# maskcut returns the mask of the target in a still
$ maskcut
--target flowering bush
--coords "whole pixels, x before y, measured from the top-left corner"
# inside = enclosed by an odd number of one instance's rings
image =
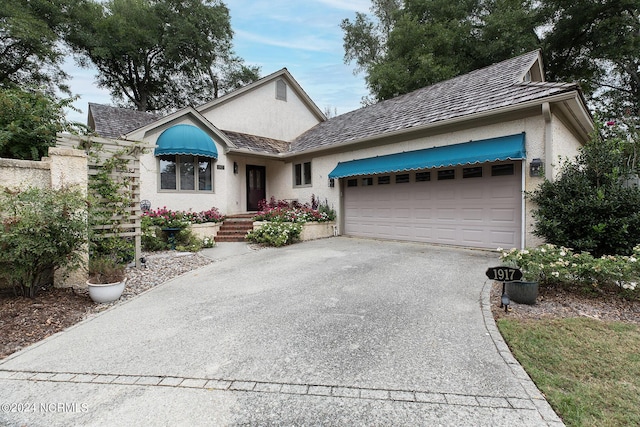
[[[209,210],[200,212],[182,211],[175,211],[169,210],[165,207],[143,213],[142,218],[142,244],[144,249],[150,251],[156,251],[168,249],[171,245],[169,241],[170,236],[161,229],[174,228],[179,229],[178,233],[173,233],[174,238],[173,242],[178,250],[198,251],[203,247],[210,247],[214,246],[213,239],[208,238],[203,240],[197,238],[188,228],[190,224],[197,224],[211,222],[219,222],[224,220],[224,216],[220,214],[216,207]]]
[[[206,211],[197,212],[185,211],[175,211],[169,210],[165,207],[155,210],[151,210],[143,213],[142,218],[150,218],[149,224],[163,228],[185,228],[190,224],[213,222],[220,222],[224,220],[224,216],[220,214],[217,208],[212,208]]]
[[[323,222],[327,222],[335,220],[336,216],[335,211],[328,206],[328,202],[321,203],[312,194],[311,204],[302,205],[295,201],[290,203],[282,200],[277,201],[273,196],[268,203],[265,199],[259,203],[260,211],[254,218],[255,221],[286,222],[299,223],[301,224],[312,221]]]
[[[270,222],[262,225],[259,229],[250,231],[246,235],[247,240],[272,246],[280,247],[289,244],[298,239],[302,231],[302,226],[296,223]]]
[[[501,253],[500,260],[506,265],[517,266],[522,270],[524,280],[537,281],[541,284],[552,284],[564,286],[588,286],[592,288],[606,287],[640,293],[640,287],[636,287],[640,277],[640,246],[636,246],[631,256],[618,256],[606,255],[596,258],[587,252],[575,253],[569,248],[547,244],[536,248],[530,248],[522,250],[512,249],[508,251],[498,248]]]

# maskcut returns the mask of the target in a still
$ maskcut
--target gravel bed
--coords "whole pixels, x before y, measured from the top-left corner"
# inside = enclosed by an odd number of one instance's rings
[[[123,293],[119,300],[110,303],[94,304],[88,309],[86,315],[98,313],[132,298],[158,285],[183,274],[214,262],[215,261],[198,253],[167,251],[162,252],[146,253],[142,254],[146,261],[146,266],[139,269],[134,266],[129,266],[126,270],[127,282]],[[88,295],[88,291],[79,291],[84,292]]]

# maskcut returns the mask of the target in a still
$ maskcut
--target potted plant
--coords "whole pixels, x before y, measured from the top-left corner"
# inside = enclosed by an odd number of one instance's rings
[[[110,257],[97,255],[89,260],[89,278],[87,282],[91,299],[95,302],[102,303],[114,301],[120,298],[125,286],[126,280],[125,269],[124,265],[117,262]]]
[[[511,301],[518,303],[531,305],[535,304],[539,291],[539,282],[534,280],[527,280],[524,276],[523,279],[518,281],[506,282],[505,290]]]
[[[544,267],[540,255],[544,256],[547,250],[536,248],[531,250],[527,249],[520,251],[513,249],[509,252],[503,252],[501,259],[505,264],[514,267],[519,268],[523,274],[521,279],[516,281],[505,282],[505,291],[511,301],[518,303],[531,305],[535,304],[539,293],[539,283],[544,273]]]

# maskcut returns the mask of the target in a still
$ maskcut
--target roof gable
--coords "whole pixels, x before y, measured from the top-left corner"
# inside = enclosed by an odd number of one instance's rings
[[[419,129],[426,126],[438,124],[484,112],[516,106],[532,100],[542,99],[553,95],[578,90],[577,84],[547,83],[543,81],[541,52],[537,50],[525,54],[391,99],[338,116],[318,125],[296,139],[292,145],[292,151],[296,152],[348,142],[362,140]]]
[[[327,119],[325,115],[317,106],[289,72],[286,68],[284,68],[243,87],[242,87],[204,104],[197,107],[198,111],[204,114],[209,111],[219,106],[229,102],[245,94],[279,79],[285,80],[288,86],[295,91],[296,95],[301,99],[308,110],[320,121],[326,121]]]

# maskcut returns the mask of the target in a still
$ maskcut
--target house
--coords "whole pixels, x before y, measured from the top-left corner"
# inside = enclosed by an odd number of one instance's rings
[[[257,211],[259,200],[271,197],[309,201],[312,194],[336,207],[339,233],[351,236],[415,241],[480,248],[519,247],[540,243],[532,234],[531,202],[524,197],[524,191],[533,191],[545,177],[552,180],[562,158],[574,157],[593,129],[593,122],[577,84],[544,82],[542,56],[537,50],[437,84],[329,119],[323,114],[285,68],[233,92],[198,107],[190,106],[160,118],[136,111],[128,122],[108,107],[90,104],[89,123],[100,135],[152,142],[157,148],[141,157],[142,198],[150,200],[153,206],[199,211],[215,206],[227,215]]]

